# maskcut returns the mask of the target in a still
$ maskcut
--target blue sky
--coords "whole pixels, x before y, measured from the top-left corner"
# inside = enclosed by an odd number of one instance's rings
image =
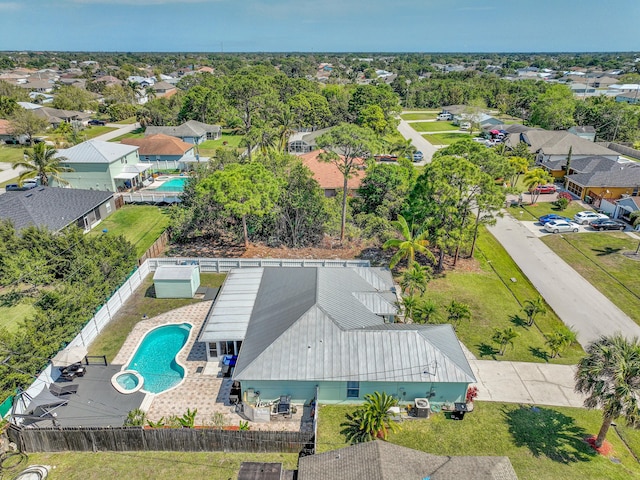
[[[261,51],[339,52],[507,52],[640,51],[638,24],[640,20],[640,0],[520,0],[483,2],[478,0],[142,0],[0,0],[0,50],[133,51],[183,51],[228,52]]]

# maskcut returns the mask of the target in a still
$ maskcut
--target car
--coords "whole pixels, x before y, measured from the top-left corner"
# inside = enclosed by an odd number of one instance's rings
[[[572,222],[573,220],[567,217],[562,216],[557,214],[549,214],[541,216],[538,220],[540,224],[543,225],[553,220],[560,220],[568,222]]]
[[[88,121],[88,125],[97,126],[105,126],[107,122],[102,120],[93,119]]]
[[[539,194],[547,194],[556,193],[557,189],[554,185],[539,185],[534,191],[534,193]]]
[[[38,183],[35,181],[25,181],[22,185],[16,184],[7,184],[5,187],[5,191],[24,191],[32,189],[37,187]]]
[[[451,120],[453,119],[453,115],[449,113],[441,113],[437,116],[436,120],[439,121],[446,121]]]
[[[601,219],[605,219],[609,218],[607,215],[598,213],[594,211],[582,211],[574,214],[574,221],[579,224],[585,225],[595,220]]]
[[[413,155],[413,161],[416,162],[422,161],[424,157],[423,153],[420,151],[416,151]]]
[[[552,220],[544,225],[545,230],[551,233],[568,232],[579,232],[579,225],[573,222],[569,222],[562,220]]]
[[[608,218],[604,219],[599,219],[589,222],[589,225],[596,230],[600,231],[609,230],[617,230],[624,231],[627,225],[624,223],[618,220]]]
[[[461,124],[460,122],[459,129],[462,130],[470,130],[471,128],[471,123],[469,122],[462,122]]]

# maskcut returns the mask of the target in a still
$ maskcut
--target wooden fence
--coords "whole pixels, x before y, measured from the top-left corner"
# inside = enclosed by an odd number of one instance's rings
[[[112,451],[118,452],[133,451],[243,452],[264,453],[276,452],[281,453],[314,454],[314,434],[310,432],[268,431],[236,431],[211,428],[158,428],[122,427],[108,428],[102,427],[32,428],[22,428],[11,425],[7,432],[10,440],[18,445],[20,451],[25,453],[74,451],[83,452]]]
[[[163,253],[169,241],[169,233],[166,229],[160,236],[153,244],[138,260],[138,265],[142,265],[146,260],[151,258],[158,257]]]

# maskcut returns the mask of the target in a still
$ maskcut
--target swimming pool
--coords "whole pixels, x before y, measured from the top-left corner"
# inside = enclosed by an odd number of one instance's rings
[[[185,184],[189,177],[176,177],[162,183],[159,187],[154,189],[155,191],[172,192],[183,192]]]
[[[138,372],[144,380],[143,390],[152,393],[159,393],[169,389],[181,382],[185,375],[185,370],[176,360],[177,355],[187,342],[191,328],[190,324],[185,323],[161,326],[152,330],[146,334],[126,369]]]

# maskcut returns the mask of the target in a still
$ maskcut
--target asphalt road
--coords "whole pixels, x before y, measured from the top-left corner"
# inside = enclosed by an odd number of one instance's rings
[[[531,230],[509,215],[497,219],[496,225],[488,228],[499,241],[550,306],[565,324],[574,328],[578,335],[578,340],[583,347],[603,335],[609,335],[619,332],[628,338],[636,336],[640,338],[640,327],[600,292],[542,242]]]
[[[408,122],[401,119],[397,129],[405,139],[410,139],[417,150],[422,151],[424,157],[422,161],[417,163],[419,165],[423,165],[431,162],[433,154],[437,151],[437,148],[430,143],[418,132],[413,129]]]

